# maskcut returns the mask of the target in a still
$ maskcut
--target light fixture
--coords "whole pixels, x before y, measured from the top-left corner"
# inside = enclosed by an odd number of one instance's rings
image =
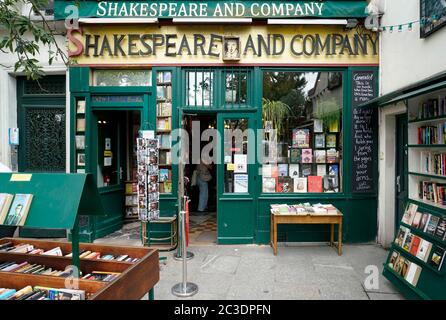
[[[268,18],[267,23],[273,25],[347,25],[348,21],[345,19],[269,19]]]
[[[153,24],[158,23],[158,19],[156,18],[79,18],[79,23],[90,24],[136,24],[140,23],[149,24]]]
[[[172,21],[174,23],[244,23],[248,24],[252,23],[252,18],[173,18]]]
[[[352,29],[356,27],[358,24],[358,20],[356,19],[347,19],[347,23],[345,27],[348,29]]]

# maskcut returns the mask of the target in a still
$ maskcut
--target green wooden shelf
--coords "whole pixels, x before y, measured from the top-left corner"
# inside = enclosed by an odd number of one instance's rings
[[[410,198],[407,199],[417,204],[420,204],[425,205],[431,208],[438,210],[446,210],[446,205],[437,204],[433,202],[426,200]]]
[[[407,146],[410,148],[446,148],[446,144],[412,144]]]
[[[446,181],[446,176],[442,175],[432,174],[427,173],[413,172],[407,172],[411,175],[426,177],[441,179],[445,179]]]
[[[384,264],[384,270],[390,273],[396,278],[399,280],[408,288],[414,293],[421,298],[425,300],[432,300],[429,296],[419,289],[408,282],[398,273],[387,265],[387,264],[388,263]]]
[[[409,123],[413,124],[416,123],[420,124],[423,123],[439,121],[446,121],[446,115],[442,115],[444,116],[435,117],[420,119],[409,120]]]
[[[393,242],[391,247],[392,249],[397,251],[404,255],[406,258],[420,265],[424,268],[426,268],[437,274],[437,275],[441,277],[445,277],[445,274],[429,265],[429,264],[420,259],[404,249]]]
[[[446,247],[446,241],[439,239],[435,237],[411,226],[401,222],[401,225],[405,226],[406,228],[410,228],[412,233],[432,242],[438,243],[441,246]]]

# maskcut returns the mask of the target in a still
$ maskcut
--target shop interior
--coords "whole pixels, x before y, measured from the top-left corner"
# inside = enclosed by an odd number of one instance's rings
[[[207,182],[208,188],[208,198],[207,203],[203,200],[202,207],[206,208],[203,212],[199,205],[200,197],[200,184],[197,179],[196,184],[192,186],[193,174],[198,166],[193,159],[198,156],[193,157],[193,144],[191,139],[198,139],[192,133],[193,125],[196,131],[199,126],[200,138],[205,130],[210,129],[217,129],[216,124],[216,114],[192,114],[190,115],[185,115],[183,119],[184,127],[190,137],[189,150],[189,164],[185,164],[185,176],[189,182],[185,184],[185,192],[190,198],[189,208],[190,212],[190,238],[192,242],[215,242],[217,236],[216,232],[217,224],[216,216],[217,210],[217,174],[215,164],[207,168],[212,178]],[[201,141],[200,148],[200,156],[204,147],[213,141]],[[211,151],[210,156],[214,156]]]
[[[136,141],[140,127],[140,111],[99,111],[94,113],[97,123],[98,138],[97,143],[97,183],[99,188],[105,188],[120,185],[118,197],[122,198],[122,207],[118,209],[124,217],[124,221],[134,221],[138,219],[137,202],[137,164]]]

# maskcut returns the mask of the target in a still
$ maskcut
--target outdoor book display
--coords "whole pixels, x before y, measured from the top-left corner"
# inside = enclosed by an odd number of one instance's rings
[[[330,246],[335,246],[334,237],[335,225],[338,224],[338,239],[337,244],[338,254],[342,256],[342,229],[343,215],[337,208],[330,204],[317,204],[304,203],[293,205],[281,204],[272,204],[270,209],[271,215],[270,228],[271,245],[273,249],[274,255],[277,255],[277,244],[278,224],[326,224],[330,225]]]
[[[102,215],[103,210],[97,189],[90,174],[0,174],[1,193],[0,198],[0,211],[2,215],[2,224],[15,225],[36,228],[62,228],[71,230],[72,243],[57,241],[48,241],[20,238],[8,238],[0,239],[0,299],[55,300],[104,299],[140,299],[151,290],[159,279],[159,258],[157,249],[145,248],[122,247],[88,244],[79,244],[78,215]],[[60,201],[61,192],[69,196]]]
[[[446,247],[446,215],[419,206],[412,202],[408,202],[405,212],[401,220],[397,234],[384,267],[383,274],[403,292],[408,298],[427,299],[446,299],[446,269],[445,265]]]

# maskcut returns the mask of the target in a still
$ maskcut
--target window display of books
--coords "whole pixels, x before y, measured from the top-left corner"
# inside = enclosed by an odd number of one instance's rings
[[[156,77],[157,88],[156,91],[157,100],[156,111],[156,126],[157,136],[159,143],[159,164],[163,167],[160,171],[159,192],[162,193],[172,193],[172,164],[171,153],[172,143],[171,139],[172,123],[172,71],[158,71]]]
[[[263,184],[262,191],[266,193],[305,193],[309,192],[318,193],[327,193],[340,192],[341,187],[340,174],[339,170],[341,162],[340,148],[339,143],[341,135],[338,131],[334,132],[330,127],[324,124],[324,120],[320,119],[316,119],[302,126],[291,130],[291,143],[278,143],[277,152],[273,151],[269,153],[270,159],[264,165],[262,181]],[[283,145],[290,146],[283,150]],[[276,158],[273,154],[277,154]],[[278,172],[277,176],[274,172]]]

